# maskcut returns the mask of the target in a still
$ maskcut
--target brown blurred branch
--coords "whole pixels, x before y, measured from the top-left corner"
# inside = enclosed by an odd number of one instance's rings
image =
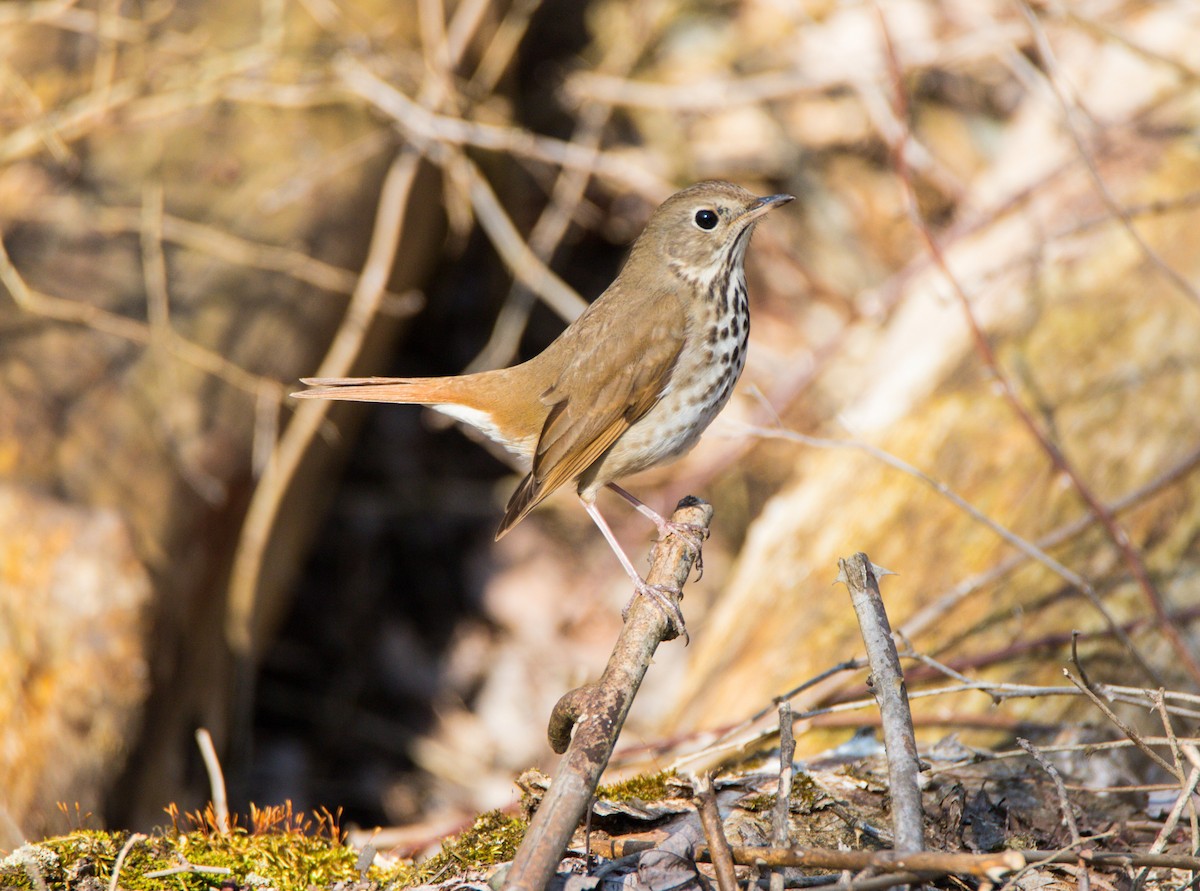
[[[558,171],[547,203],[530,231],[527,241],[529,248],[538,259],[548,266],[583,201],[586,188],[591,179],[590,169],[564,167]],[[467,372],[484,370],[509,364],[515,359],[520,339],[525,329],[535,294],[533,290],[519,283],[514,283],[498,315],[488,341],[467,368]],[[602,141],[612,113],[611,106],[601,103],[586,103],[578,112],[571,142],[600,155]],[[657,31],[656,27],[641,28],[639,41],[619,41],[597,67],[602,71],[627,73],[641,55],[645,46]],[[636,6],[636,11],[644,11],[647,6]]]
[[[1073,95],[1063,76],[1059,65],[1037,15],[1027,2],[1019,0],[1018,4],[1030,28],[1049,85],[1063,112],[1062,121],[1104,206],[1120,224],[1150,264],[1160,272],[1165,279],[1200,308],[1200,293],[1144,239],[1126,210],[1117,200],[1102,177],[1090,150],[1085,144],[1076,118],[1083,111],[1078,96]],[[1200,683],[1200,677],[1194,676]]]
[[[334,60],[334,68],[345,88],[355,95],[366,100],[397,122],[409,138],[417,142],[459,147],[468,146],[507,154],[562,168],[578,168],[658,200],[671,190],[661,178],[649,172],[650,162],[636,163],[623,155],[593,152],[572,142],[541,135],[516,127],[486,124],[434,112],[422,107],[373,73],[358,57],[343,53]]]
[[[78,325],[132,342],[149,346],[157,337],[146,324],[90,304],[42,293],[29,287],[12,261],[0,236],[0,280],[14,301],[21,309],[34,315]],[[249,394],[273,393],[276,403],[282,400],[283,390],[278,381],[251,373],[220,355],[193,343],[171,330],[164,335],[170,340],[165,346],[173,356]]]
[[[1000,366],[990,342],[980,326],[964,287],[950,268],[946,256],[922,214],[914,182],[901,145],[893,145],[894,164],[905,191],[908,212],[916,230],[963,311],[976,351],[1013,413],[1035,440],[1057,470],[1064,474],[1116,547],[1158,619],[1158,627],[1195,683],[1200,686],[1200,662],[1170,619],[1165,603],[1151,579],[1141,554],[1133,545],[1124,529],[1101,502],[1060,448],[1034,419],[1019,397],[1011,380]],[[898,118],[908,121],[908,107],[903,74],[883,12],[879,16],[880,27],[887,47]],[[1158,673],[1139,653],[1126,636],[1122,640],[1130,654],[1156,684],[1161,684]],[[1081,589],[1097,609],[1104,611],[1096,591],[1090,585]]]
[[[251,241],[210,225],[189,220],[164,212],[160,216],[161,240],[231,264],[275,272],[332,293],[348,295],[352,293],[358,280],[358,273],[329,264],[303,252],[286,247]],[[92,231],[108,235],[139,232],[143,224],[142,211],[135,208],[88,206],[82,216]],[[72,202],[47,197],[35,208],[21,208],[12,218],[62,225],[76,225],[80,220],[80,208]],[[420,307],[421,299],[413,293],[401,294],[387,291],[384,296],[388,311],[397,315],[410,315]]]

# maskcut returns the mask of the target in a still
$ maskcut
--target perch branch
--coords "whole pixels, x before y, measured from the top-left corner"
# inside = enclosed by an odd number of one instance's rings
[[[838,580],[848,586],[871,666],[871,686],[881,712],[884,742],[888,765],[895,847],[899,851],[920,851],[924,849],[923,813],[918,778],[920,768],[911,714],[898,654],[878,586],[878,576],[888,572],[871,563],[865,554],[859,553],[850,558],[840,560]]]
[[[597,682],[569,692],[556,705],[550,720],[549,735],[552,748],[565,754],[517,852],[504,887],[510,891],[535,891],[547,887],[574,831],[585,812],[613,750],[628,711],[657,648],[672,632],[672,625],[662,609],[642,596],[634,600],[603,674]],[[691,572],[696,552],[682,539],[672,534],[656,545],[647,582],[681,589]],[[713,512],[709,504],[690,497],[681,501],[671,519],[675,524],[709,526]]]

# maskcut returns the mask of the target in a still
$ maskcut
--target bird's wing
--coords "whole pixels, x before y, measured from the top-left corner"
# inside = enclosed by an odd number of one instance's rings
[[[559,378],[541,397],[550,409],[539,438],[531,471],[514,492],[496,536],[500,537],[554,490],[580,475],[658,402],[668,386],[685,338],[686,319],[677,301],[671,294],[652,295],[647,299],[620,301],[620,313],[598,312],[579,319],[580,330],[570,346],[575,351]]]

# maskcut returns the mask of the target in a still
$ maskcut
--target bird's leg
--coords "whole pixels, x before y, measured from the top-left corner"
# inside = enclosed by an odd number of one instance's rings
[[[686,645],[690,640],[678,602],[669,595],[682,596],[679,589],[666,585],[652,585],[646,582],[636,570],[593,501],[587,501],[581,497],[584,508],[597,526],[634,584],[636,591],[634,597],[639,595],[648,597],[664,614],[678,636],[682,636]],[[632,598],[622,611],[622,617],[626,618],[632,602]]]
[[[696,524],[676,523],[663,517],[635,496],[615,483],[609,482],[607,486],[633,506],[636,510],[655,524],[661,540],[669,534],[673,534],[682,539],[695,555],[694,564],[697,582],[703,575],[702,545],[709,532],[708,528]]]

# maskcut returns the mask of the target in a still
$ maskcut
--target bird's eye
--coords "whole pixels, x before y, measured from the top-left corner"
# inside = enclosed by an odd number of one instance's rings
[[[715,228],[718,222],[718,215],[713,210],[707,209],[703,209],[696,212],[695,217],[695,221],[696,225],[705,230],[711,230]]]

